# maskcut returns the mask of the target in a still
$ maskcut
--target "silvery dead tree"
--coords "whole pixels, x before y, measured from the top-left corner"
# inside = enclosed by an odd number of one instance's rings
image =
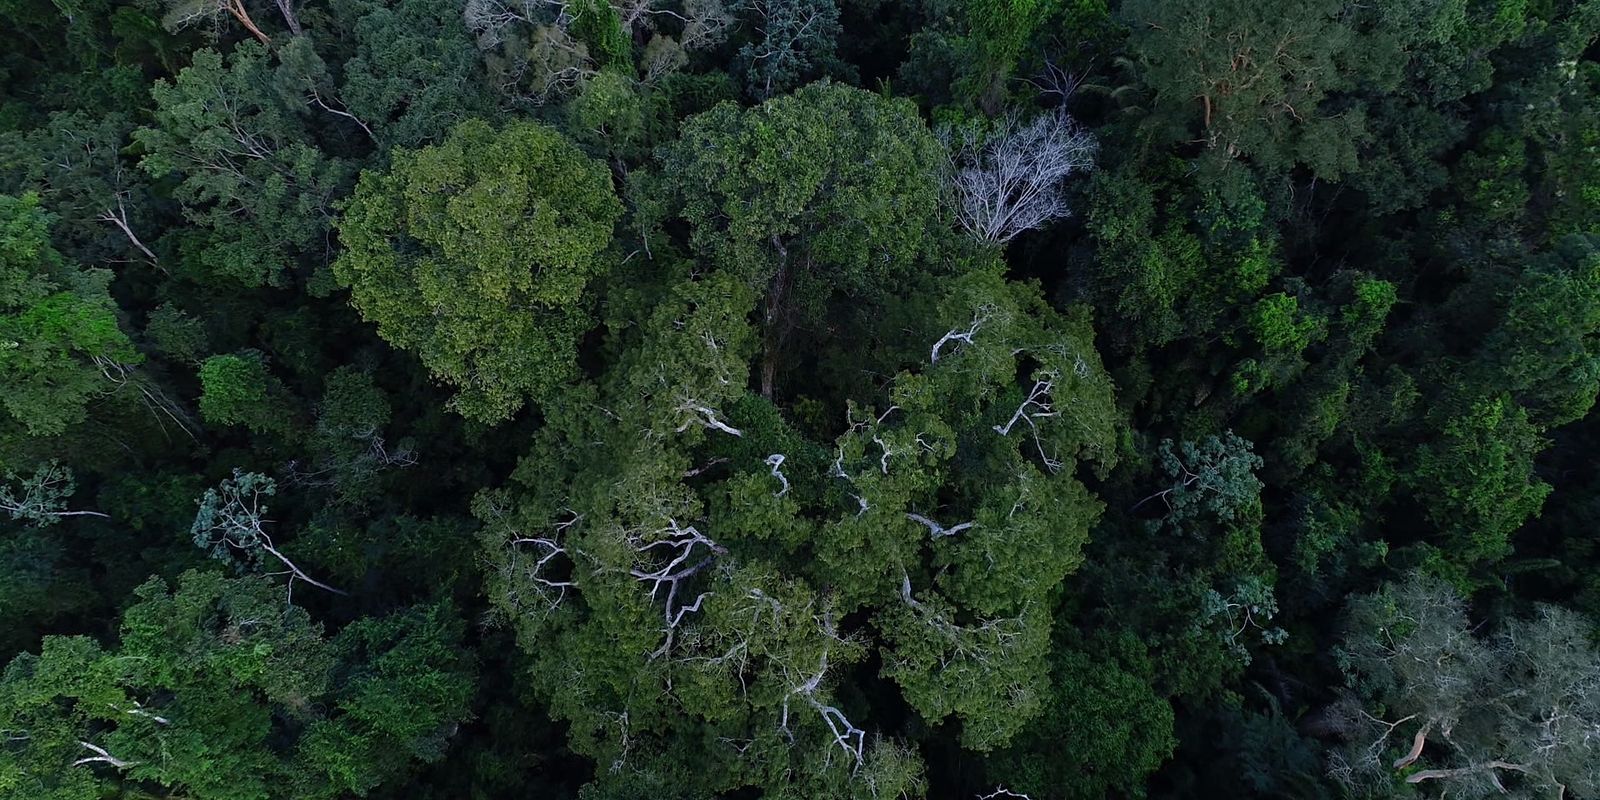
[[[713,47],[724,40],[732,26],[733,18],[720,0],[686,0],[680,3],[670,0],[611,0],[623,30],[633,36],[642,31],[656,31],[669,26],[677,29],[676,43],[684,50],[692,51]]]
[[[508,37],[516,36],[518,27],[536,28],[545,25],[553,25],[563,30],[569,28],[573,19],[568,3],[563,0],[467,0],[463,10],[463,19],[467,29],[477,36],[480,49],[492,49],[504,44]]]
[[[500,90],[537,106],[564,96],[598,71],[586,48],[570,32],[575,17],[569,3],[562,0],[467,0],[462,17],[466,26],[476,37],[479,48],[489,53],[492,72],[499,76]]]
[[[257,473],[248,473],[235,469],[232,479],[226,479],[216,488],[207,490],[203,496],[191,532],[195,543],[217,559],[255,568],[265,566],[268,555],[284,568],[267,574],[288,574],[291,601],[294,582],[300,580],[331,593],[342,595],[348,594],[310,576],[278,549],[264,527],[268,510],[265,500],[276,494],[276,484],[272,479]]]
[[[1063,111],[1053,110],[1025,124],[1009,115],[988,132],[969,129],[959,133],[943,132],[942,136],[952,153],[948,176],[958,222],[969,234],[987,243],[1004,244],[1018,235],[1070,214],[1064,184],[1066,177],[1092,169],[1098,146],[1094,136]]]
[[[1349,634],[1339,656],[1354,690],[1335,710],[1348,745],[1332,757],[1329,770],[1338,780],[1357,789],[1392,786],[1398,778],[1411,785],[1437,787],[1440,793],[1461,797],[1498,797],[1514,786],[1523,796],[1592,797],[1600,790],[1600,656],[1591,640],[1591,621],[1567,609],[1543,605],[1532,618],[1513,618],[1487,636],[1468,621],[1465,600],[1440,579],[1415,576],[1378,594],[1353,599],[1348,620]]]
[[[105,514],[96,511],[66,510],[65,503],[75,490],[75,481],[69,469],[52,461],[25,477],[8,470],[5,484],[0,487],[0,509],[8,513],[12,520],[26,521],[40,527],[57,523],[66,517],[83,516],[110,518]]]

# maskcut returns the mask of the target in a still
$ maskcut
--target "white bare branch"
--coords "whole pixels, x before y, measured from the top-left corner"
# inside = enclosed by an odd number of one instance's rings
[[[774,495],[776,497],[782,497],[786,495],[790,489],[790,485],[788,480],[782,472],[780,468],[786,459],[783,454],[772,454],[767,457],[764,463],[769,466],[773,477],[780,481],[781,487]]]
[[[945,334],[933,345],[930,356],[930,364],[936,364],[940,357],[942,349],[951,342],[959,342],[971,345],[974,337],[981,328],[991,320],[992,308],[988,306],[984,306],[975,311],[970,326],[965,330],[953,329]]]
[[[1059,375],[1053,371],[1043,371],[1037,375],[1034,385],[1027,396],[1004,425],[995,425],[993,429],[1002,436],[1009,436],[1012,429],[1018,422],[1025,422],[1030,428],[1035,445],[1044,466],[1053,474],[1063,466],[1060,460],[1046,450],[1039,433],[1038,420],[1059,417],[1059,412],[1054,408],[1052,393]]]
[[[714,562],[717,556],[726,554],[727,550],[702,533],[694,525],[681,525],[677,520],[668,518],[662,528],[642,534],[629,534],[629,541],[641,561],[629,573],[634,579],[649,586],[650,598],[655,599],[666,589],[663,610],[665,639],[652,658],[664,655],[672,649],[677,629],[687,614],[700,610],[702,602],[712,593],[702,591],[693,600],[683,601],[679,595],[684,585]]]
[[[135,765],[140,762],[131,762],[115,757],[103,748],[86,741],[78,741],[81,746],[96,754],[96,755],[79,759],[71,763],[74,767],[94,763],[105,763],[119,769],[124,769]]]
[[[817,670],[793,686],[781,705],[780,729],[793,740],[788,725],[790,710],[790,697],[799,697],[818,714],[831,733],[834,743],[853,758],[853,769],[858,770],[863,762],[866,732],[862,729],[855,727],[840,709],[823,701],[819,695],[829,668],[829,649],[824,647]],[[830,618],[818,618],[817,622],[825,637],[832,641],[841,641]]]
[[[710,429],[714,429],[738,437],[742,437],[742,431],[726,424],[719,419],[716,411],[693,400],[683,402],[677,409],[688,416],[675,431],[680,433],[687,430],[692,425],[697,424]]]
[[[925,526],[929,529],[931,538],[936,539],[948,536],[952,536],[969,529],[974,528],[976,523],[972,521],[964,522],[947,528],[933,520],[920,514],[912,513],[906,513],[906,518]]]

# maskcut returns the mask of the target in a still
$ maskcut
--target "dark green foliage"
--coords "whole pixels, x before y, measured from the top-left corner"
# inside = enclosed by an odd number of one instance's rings
[[[255,432],[283,431],[288,422],[284,414],[284,390],[281,383],[268,372],[263,355],[255,351],[244,351],[239,354],[212,356],[201,364],[198,375],[202,391],[198,405],[201,416],[209,423],[219,425],[242,425]]]
[[[108,291],[109,273],[70,265],[49,242],[50,216],[41,209],[36,195],[0,196],[0,396],[0,401],[12,424],[19,425],[31,436],[57,435],[86,417],[85,406],[94,395],[111,390],[109,378],[102,374],[107,365],[137,364],[141,359],[119,326],[116,311]]]
[[[331,0],[0,0],[0,666],[0,800],[272,800],[1188,798],[1597,797],[1595,620],[1600,619],[1600,414],[1600,0]]]

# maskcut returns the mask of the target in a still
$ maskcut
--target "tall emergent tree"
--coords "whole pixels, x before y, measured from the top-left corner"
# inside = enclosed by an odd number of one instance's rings
[[[339,281],[351,289],[351,302],[388,342],[415,352],[436,377],[460,389],[453,404],[464,416],[486,422],[499,422],[517,411],[528,398],[541,403],[576,375],[577,339],[593,325],[586,288],[607,266],[604,252],[621,209],[604,166],[586,156],[555,130],[533,122],[514,123],[499,131],[474,120],[456,127],[443,143],[417,151],[395,150],[388,172],[365,172],[338,228],[345,250],[333,267]]]

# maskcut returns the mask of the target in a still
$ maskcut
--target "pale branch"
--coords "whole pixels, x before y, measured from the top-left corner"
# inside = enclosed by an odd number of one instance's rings
[[[975,521],[964,522],[947,528],[935,521],[919,514],[909,512],[905,514],[907,519],[925,526],[929,529],[931,538],[936,539],[955,535],[961,532],[975,527]]]
[[[864,761],[865,731],[854,726],[841,710],[820,700],[817,695],[828,671],[829,663],[829,650],[824,648],[817,671],[809,676],[797,686],[793,687],[783,701],[781,709],[780,728],[792,741],[793,737],[788,728],[790,710],[789,697],[798,696],[817,712],[831,733],[834,743],[854,758],[854,769],[858,770]],[[819,620],[818,623],[826,637],[835,640],[840,640],[830,620]]]
[[[0,509],[6,512],[14,519],[25,519],[41,525],[51,524],[67,517],[85,516],[110,519],[108,515],[97,511],[81,510],[64,510],[60,507],[76,488],[70,470],[53,461],[21,480],[20,495],[8,485],[0,485]],[[16,477],[8,475],[8,480]]]
[[[289,587],[292,599],[293,581],[301,580],[330,593],[348,597],[346,592],[313,578],[276,547],[271,537],[262,526],[265,507],[260,504],[263,496],[275,493],[275,485],[259,476],[236,474],[235,479],[224,482],[221,492],[210,489],[204,499],[193,530],[197,544],[211,547],[220,544],[259,559],[259,553],[265,553],[277,560],[291,577]]]
[[[775,493],[775,497],[783,497],[789,492],[790,484],[780,468],[786,459],[784,455],[775,453],[768,456],[764,463],[770,467],[770,474],[781,483],[781,488]]]
[[[149,719],[160,725],[165,726],[170,724],[170,720],[166,718],[147,711],[137,701],[133,701],[134,708],[130,709],[123,709],[123,713],[130,715]]]
[[[114,756],[103,748],[88,742],[79,740],[79,744],[97,755],[82,758],[72,762],[71,766],[79,766],[94,763],[105,763],[119,769],[124,769],[135,765],[140,762],[132,762],[123,760]]]
[[[670,651],[674,642],[677,629],[688,613],[700,610],[702,601],[711,594],[704,591],[686,603],[678,598],[684,584],[711,565],[719,555],[725,555],[728,550],[701,533],[694,525],[684,526],[669,517],[665,528],[653,532],[654,538],[647,541],[643,536],[630,536],[630,542],[644,566],[634,566],[628,573],[636,580],[648,584],[650,597],[655,600],[666,588],[663,615],[665,639],[652,658],[658,657]],[[650,563],[662,548],[667,554],[665,563]]]
[[[697,467],[686,470],[682,473],[681,477],[685,479],[692,478],[729,461],[727,457],[717,457],[712,459],[705,464]]]
[[[736,437],[743,437],[743,431],[728,425],[719,419],[715,410],[692,401],[687,401],[679,406],[678,411],[685,412],[690,416],[675,431],[680,433],[686,431],[692,424],[698,424],[704,427],[717,430]]]
[[[160,267],[159,260],[153,251],[142,242],[132,229],[127,217],[127,213],[120,195],[117,199],[117,206],[115,210],[109,209],[103,210],[98,217],[99,221],[108,222],[118,228],[134,247],[140,251],[149,261],[153,265]]]
[[[952,342],[959,342],[969,345],[973,344],[973,339],[978,332],[990,319],[990,309],[983,307],[974,313],[972,321],[966,330],[953,329],[946,333],[933,345],[930,355],[930,364],[936,364],[939,360],[943,347]]]
[[[303,31],[293,7],[292,0],[274,0],[275,4],[283,17],[286,25],[293,36],[298,36],[302,35]]]
[[[978,796],[978,800],[996,800],[999,798],[1020,798],[1020,800],[1032,800],[1028,795],[1014,792],[1002,786],[997,786],[995,790],[988,794]]]
[[[993,429],[1002,436],[1008,436],[1013,427],[1020,421],[1026,422],[1031,426],[1035,426],[1034,419],[1059,416],[1052,406],[1051,393],[1054,388],[1055,373],[1046,373],[1043,377],[1037,379],[1028,396],[1019,406],[1004,425],[995,425]]]
[[[199,427],[184,409],[166,395],[158,386],[131,367],[98,355],[91,358],[92,363],[99,367],[103,376],[119,390],[131,384],[138,391],[141,404],[152,414],[165,435],[166,427],[162,420],[163,415],[171,421],[192,440],[196,439],[196,431]]]
[[[1410,750],[1403,756],[1393,762],[1392,767],[1397,770],[1410,766],[1419,758],[1424,749],[1432,724],[1431,720],[1415,733]]]
[[[1492,760],[1481,764],[1477,764],[1459,768],[1447,769],[1435,769],[1421,770],[1406,777],[1407,784],[1417,784],[1431,780],[1448,779],[1481,772],[1495,770],[1510,770],[1524,773],[1528,773],[1532,770],[1526,765],[1507,762],[1499,760]]]
[[[377,138],[369,126],[349,111],[337,109],[329,105],[321,98],[319,94],[314,87],[310,92],[310,102],[328,112],[348,119],[361,128],[372,141],[377,141]],[[280,4],[285,0],[279,0]]]
[[[1052,370],[1040,373],[1028,395],[1003,425],[994,425],[993,430],[1002,436],[1009,436],[1012,429],[1020,420],[1029,426],[1035,446],[1044,467],[1051,473],[1059,472],[1063,465],[1059,459],[1047,452],[1039,432],[1038,420],[1059,417],[1059,412],[1054,408],[1053,391],[1059,374]]]

